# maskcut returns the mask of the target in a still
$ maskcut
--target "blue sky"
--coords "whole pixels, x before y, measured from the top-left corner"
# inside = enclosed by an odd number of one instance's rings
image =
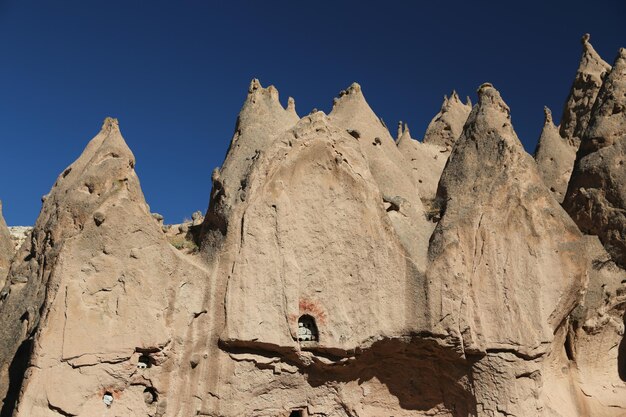
[[[493,82],[511,108],[514,127],[529,152],[533,152],[543,121],[543,105],[552,107],[557,123],[580,57],[580,36],[587,31],[596,50],[611,64],[620,46],[626,47],[626,2],[622,0],[589,1],[409,2],[274,1],[224,2],[194,1],[72,0],[56,1],[0,0],[0,195],[9,225],[33,224],[41,206],[40,197],[48,192],[58,174],[80,154],[84,146],[98,131],[105,116],[118,117],[123,134],[137,159],[136,167],[148,204],[169,223],[179,222],[196,210],[207,210],[213,168],[222,164],[250,79],[257,76],[263,85],[276,84],[283,102],[293,95],[300,116],[314,108],[329,111],[336,93],[358,80],[370,105],[394,130],[398,119],[409,122],[413,136],[420,139],[428,123],[440,107],[443,95],[454,89],[475,101],[475,90],[483,81]]]

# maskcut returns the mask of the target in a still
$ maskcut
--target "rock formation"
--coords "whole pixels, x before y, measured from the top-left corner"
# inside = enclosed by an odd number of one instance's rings
[[[611,68],[596,52],[589,41],[590,36],[586,33],[582,39],[583,50],[580,62],[566,102],[564,108],[560,126],[558,128],[553,125],[551,116],[546,115],[544,126],[535,153],[536,160],[545,182],[559,202],[563,201],[580,142],[587,127],[593,106],[605,75]]]
[[[478,91],[479,102],[472,112],[442,174],[437,195],[443,203],[442,216],[433,234],[429,251],[428,290],[432,329],[448,337],[460,352],[474,359],[473,376],[478,415],[541,415],[542,410],[551,409],[552,415],[573,415],[552,405],[551,395],[560,395],[556,389],[541,389],[548,381],[558,386],[549,368],[550,356],[564,345],[558,340],[563,331],[563,321],[580,300],[586,277],[586,261],[584,257],[584,242],[578,229],[545,187],[532,159],[524,150],[513,129],[508,107],[490,84],[483,84]]]
[[[117,120],[109,118],[78,159],[63,171],[44,200],[39,219],[12,261],[0,298],[0,391],[3,401],[0,417],[117,416],[322,417],[435,416],[458,417],[618,417],[626,413],[626,342],[623,338],[626,303],[626,274],[623,263],[624,166],[626,53],[622,50],[611,72],[605,78],[584,134],[563,208],[553,196],[567,181],[567,160],[573,148],[559,136],[548,111],[537,158],[540,168],[523,148],[513,128],[509,108],[491,83],[478,89],[478,102],[471,110],[453,94],[430,125],[424,143],[413,140],[406,125],[400,129],[397,144],[366,101],[358,83],[341,92],[330,114],[314,111],[300,119],[291,98],[284,109],[276,89],[252,80],[224,164],[213,171],[209,209],[178,225],[163,225],[163,217],[149,211],[134,170],[135,158],[122,137]],[[0,220],[0,238],[14,250]],[[549,160],[562,152],[563,160]]]
[[[450,149],[461,134],[463,127],[472,108],[471,102],[468,97],[466,105],[462,103],[456,91],[453,91],[450,98],[444,97],[444,101],[439,112],[432,120],[428,126],[424,136],[423,142],[427,144],[432,144],[446,147]]]
[[[626,110],[626,49],[621,49],[615,61],[613,68],[606,77],[593,108],[588,126],[584,133],[564,202],[564,206],[583,232],[598,236],[606,249],[620,267],[626,268]]]
[[[0,284],[3,285],[5,277],[8,272],[9,265],[14,253],[13,246],[10,233],[2,214],[2,204],[0,201]]]
[[[397,140],[397,147],[407,161],[412,170],[412,174],[415,180],[421,198],[428,215],[432,214],[435,196],[439,179],[450,153],[450,148],[433,143],[424,143],[412,138],[408,126],[405,125]]]
[[[543,129],[534,155],[541,175],[545,183],[558,201],[562,203],[571,174],[576,154],[576,148],[566,141],[560,136],[558,127],[554,125],[550,109],[544,108],[545,117]]]
[[[134,169],[134,157],[124,142],[115,119],[106,119],[101,131],[89,144],[81,156],[62,173],[46,198],[29,243],[21,248],[4,287],[0,312],[3,322],[1,331],[2,394],[6,393],[2,413],[7,416],[20,396],[14,416],[101,415],[110,406],[119,414],[131,416],[172,414],[191,406],[189,400],[191,387],[174,381],[193,381],[189,363],[196,340],[194,334],[207,326],[204,311],[206,272],[185,259],[167,241],[145,204]],[[14,378],[26,370],[20,393],[20,381]]]
[[[576,147],[579,145],[590,118],[592,108],[602,84],[602,80],[605,75],[611,68],[599,55],[595,50],[589,41],[591,35],[585,34],[581,40],[583,47],[583,52],[577,72],[569,93],[562,116],[559,130],[562,137]]]

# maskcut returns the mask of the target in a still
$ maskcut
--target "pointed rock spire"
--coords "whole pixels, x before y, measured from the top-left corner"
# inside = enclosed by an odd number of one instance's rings
[[[228,210],[241,201],[245,200],[247,176],[258,154],[263,152],[282,133],[294,126],[299,119],[295,109],[295,101],[290,97],[286,110],[280,103],[278,90],[273,86],[263,87],[258,79],[253,79],[250,84],[247,97],[238,116],[234,133],[224,162],[219,172],[219,182],[214,182],[209,210],[216,212],[212,215],[205,217],[202,235],[219,229],[223,235]]]
[[[14,253],[14,247],[9,230],[5,221],[3,217],[2,208],[2,203],[0,200],[0,288],[2,288],[4,284],[5,277],[8,272],[9,265]]]
[[[357,140],[369,164],[372,175],[384,196],[393,197],[400,197],[406,200],[410,209],[401,216],[391,215],[397,231],[403,243],[419,268],[425,267],[427,239],[417,239],[411,234],[416,231],[424,236],[429,235],[433,225],[426,220],[416,183],[412,174],[410,167],[387,129],[373,111],[365,99],[359,84],[353,83],[349,88],[341,92],[334,102],[332,111],[328,117],[332,124],[346,131]]]
[[[460,135],[464,124],[471,110],[471,103],[463,104],[454,89],[449,99],[445,96],[440,111],[437,113],[428,126],[424,138],[424,143],[428,143],[446,147],[451,147]]]
[[[289,97],[288,100],[288,102],[286,110],[299,119],[299,118],[296,111],[296,107],[295,100],[293,97]]]
[[[117,120],[107,117],[99,134],[91,140],[79,158],[61,173],[43,205],[29,241],[23,245],[13,263],[0,299],[0,363],[8,364],[20,348],[23,362],[35,365],[28,368],[28,384],[22,385],[16,415],[46,415],[50,409],[65,410],[67,415],[98,415],[102,409],[102,387],[112,387],[125,392],[125,398],[114,399],[130,415],[141,415],[145,410],[140,391],[133,395],[131,387],[135,380],[128,366],[139,359],[139,350],[178,362],[189,357],[196,342],[184,343],[195,331],[186,326],[202,326],[205,332],[207,323],[191,323],[190,317],[202,310],[207,277],[178,253],[167,241],[161,228],[153,218],[144,199],[134,169],[135,161],[120,132]],[[168,396],[165,387],[178,378],[175,370],[162,370],[151,378],[150,386],[179,411],[192,394],[179,398],[177,389]],[[0,388],[2,396],[20,380],[19,368],[0,367]],[[90,377],[85,377],[82,366],[89,366]],[[94,401],[85,400],[84,392],[89,392]],[[164,352],[165,345],[172,351]]]
[[[560,135],[577,147],[590,119],[590,113],[601,85],[603,77],[611,69],[610,65],[603,60],[595,50],[589,41],[591,35],[585,34],[581,40],[583,50],[579,66],[563,111],[560,128]]]
[[[449,155],[449,150],[445,147],[430,143],[422,143],[412,138],[407,124],[405,125],[403,133],[397,144],[398,148],[411,168],[411,173],[417,186],[421,199],[426,211],[427,217],[434,219],[431,215],[433,203],[435,198],[438,182],[446,162]]]
[[[598,236],[608,252],[621,268],[626,268],[626,49],[621,48],[612,69],[606,77],[599,92],[577,155],[575,165],[564,202],[564,206],[583,232]]]
[[[543,129],[535,151],[535,159],[544,182],[553,194],[557,201],[562,202],[564,198],[576,155],[576,148],[562,138],[553,122],[551,110],[547,107],[544,107],[544,113],[545,117]]]
[[[437,197],[442,216],[431,238],[427,276],[430,312],[435,331],[447,337],[465,353],[480,356],[473,379],[476,387],[489,386],[487,390],[477,389],[475,401],[494,411],[505,398],[513,398],[521,387],[516,375],[530,363],[522,357],[538,358],[532,371],[541,367],[541,363],[553,349],[561,352],[564,343],[553,336],[578,301],[585,282],[587,262],[584,255],[584,242],[578,229],[544,185],[533,160],[525,151],[512,126],[509,109],[497,90],[491,84],[483,84],[478,91],[478,102],[468,118],[461,136],[456,142],[439,182]],[[524,415],[524,410],[539,406],[534,397],[509,406],[506,414]],[[506,361],[510,371],[502,373],[501,368],[489,365],[504,360],[500,356],[504,350],[511,352]],[[542,371],[543,378],[549,371]]]

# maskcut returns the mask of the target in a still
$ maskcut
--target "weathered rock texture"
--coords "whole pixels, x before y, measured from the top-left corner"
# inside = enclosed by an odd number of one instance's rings
[[[144,201],[134,169],[134,158],[121,136],[116,120],[107,118],[101,131],[89,144],[82,155],[60,175],[44,203],[29,244],[22,247],[8,277],[0,310],[3,320],[1,332],[2,392],[7,393],[2,413],[8,416],[19,394],[15,416],[102,415],[107,409],[103,401],[105,395],[113,396],[112,413],[129,416],[175,414],[185,410],[190,414],[192,385],[175,383],[184,379],[191,381],[189,358],[195,346],[193,335],[207,326],[204,311],[206,272],[185,259],[167,241]],[[146,358],[147,369],[137,368],[141,357]],[[25,370],[25,378],[20,390],[20,381],[14,378]]]
[[[444,97],[444,101],[439,112],[432,120],[428,126],[424,136],[424,143],[437,145],[450,148],[454,145],[455,141],[460,137],[463,127],[472,109],[472,106],[469,97],[464,105],[455,90],[453,91],[450,98]]]
[[[12,242],[10,233],[2,214],[2,202],[0,202],[0,284],[3,284],[5,278],[8,271],[9,265],[14,253],[14,248]]]
[[[411,172],[416,182],[417,187],[425,209],[429,215],[433,206],[438,184],[440,177],[449,155],[451,148],[432,143],[419,142],[411,137],[408,127],[405,125],[397,141],[397,146],[411,168]]]
[[[576,155],[576,147],[572,145],[560,136],[558,127],[554,125],[550,109],[544,108],[545,117],[543,129],[534,155],[541,175],[545,183],[558,201],[562,202],[564,198],[573,167],[573,163]]]
[[[626,49],[621,49],[615,61],[613,68],[607,76],[600,90],[578,152],[574,169],[563,204],[583,232],[598,236],[608,252],[622,269],[626,267]]]
[[[625,414],[626,343],[623,339],[626,279],[614,246],[607,244],[619,222],[602,222],[623,211],[624,176],[619,164],[623,139],[623,51],[599,93],[569,189],[574,217],[590,212],[600,238],[584,235],[552,195],[532,157],[525,152],[512,127],[508,107],[490,83],[480,87],[474,109],[453,97],[446,101],[423,143],[413,140],[405,126],[396,144],[355,83],[339,94],[329,115],[316,111],[300,119],[291,98],[283,109],[276,89],[252,80],[224,164],[213,172],[209,209],[182,224],[169,226],[146,205],[134,168],[135,161],[114,119],[108,119],[80,157],[62,173],[45,199],[37,223],[13,260],[0,299],[0,391],[4,399],[0,416],[83,416],[346,417],[411,416],[486,417],[571,416],[615,417]],[[548,121],[542,147],[560,153],[557,135],[556,127]],[[575,188],[576,175],[590,172],[585,183]],[[591,197],[592,207],[572,193]]]
[[[603,77],[612,68],[599,55],[595,50],[589,41],[591,37],[586,33],[581,40],[583,47],[583,52],[580,63],[567,99],[561,120],[560,129],[560,135],[576,147],[579,145],[585,131],[591,115],[591,111],[601,86]]]
[[[563,201],[581,139],[586,129],[591,116],[591,112],[605,75],[611,68],[596,52],[589,41],[590,37],[587,33],[581,40],[583,48],[581,59],[564,108],[560,126],[554,126],[548,109],[546,107],[546,117],[543,130],[535,152],[535,157],[544,181],[559,202]]]
[[[543,409],[550,408],[552,415],[573,415],[552,406],[551,390],[541,389],[553,372],[549,367],[550,355],[562,347],[554,336],[560,331],[564,320],[580,299],[586,276],[586,261],[584,257],[584,242],[578,229],[545,187],[532,159],[524,150],[513,129],[508,108],[491,84],[485,84],[478,90],[479,102],[472,112],[442,174],[437,195],[443,202],[443,214],[431,239],[428,275],[428,290],[433,330],[448,336],[460,352],[474,358],[473,373],[478,414],[488,416],[511,415],[540,415]]]

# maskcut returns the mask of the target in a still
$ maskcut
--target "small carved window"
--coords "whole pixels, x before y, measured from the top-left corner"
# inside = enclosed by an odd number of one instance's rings
[[[299,318],[298,323],[298,341],[303,341],[307,342],[312,341],[319,341],[318,330],[316,325],[315,320],[312,316],[308,315],[304,315]]]

